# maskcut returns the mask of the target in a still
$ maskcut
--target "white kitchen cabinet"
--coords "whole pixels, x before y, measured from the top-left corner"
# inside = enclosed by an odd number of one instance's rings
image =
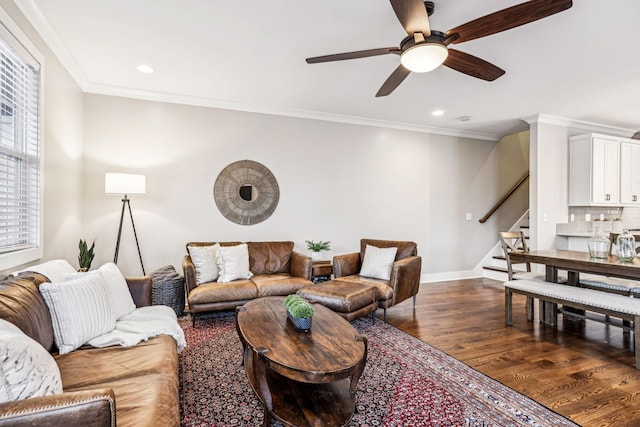
[[[620,149],[621,143],[619,138],[596,134],[588,134],[570,138],[569,169],[569,206],[620,206]]]
[[[636,206],[640,206],[640,141],[634,142],[624,141],[620,143],[620,201],[622,205]]]

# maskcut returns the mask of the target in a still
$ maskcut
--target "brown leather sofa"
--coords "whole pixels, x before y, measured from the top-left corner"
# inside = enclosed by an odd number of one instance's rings
[[[360,252],[336,256],[333,259],[334,278],[340,281],[354,282],[373,286],[378,289],[378,306],[384,309],[384,318],[386,322],[386,309],[413,296],[413,303],[415,308],[415,297],[419,290],[422,262],[421,257],[417,255],[417,243],[409,241],[401,241],[366,239],[361,239]],[[389,280],[371,278],[359,275],[367,245],[383,248],[397,247],[397,252]]]
[[[304,287],[313,285],[311,278],[311,272],[312,262],[311,258],[294,251],[294,243],[290,241],[272,241],[270,242],[247,242],[249,257],[249,269],[254,275],[249,279],[235,280],[229,283],[207,282],[196,286],[196,276],[195,267],[189,255],[184,256],[182,264],[184,273],[185,290],[189,308],[192,314],[193,324],[198,313],[232,309],[256,298],[267,296],[284,296],[294,293]],[[186,244],[187,250],[191,246],[211,246],[217,242],[190,242]],[[242,242],[218,242],[222,246],[233,246]]]
[[[55,347],[53,329],[49,311],[38,290],[38,286],[49,279],[38,273],[21,273],[18,277],[6,279],[0,283],[0,317],[12,323],[52,353],[61,373],[63,393],[9,402],[0,404],[0,426],[116,426],[178,426],[180,422],[178,386],[178,354],[175,340],[167,335],[160,335],[131,347],[116,346],[100,348],[85,346],[64,355],[57,354]],[[126,279],[137,307],[151,305],[152,282],[150,277]]]

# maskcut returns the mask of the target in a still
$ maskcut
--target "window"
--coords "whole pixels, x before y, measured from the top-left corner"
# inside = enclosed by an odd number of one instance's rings
[[[0,86],[0,269],[10,268],[26,262],[32,261],[42,256],[41,227],[41,165],[40,101],[41,64],[24,46],[24,37],[12,21],[7,22],[8,17],[4,11],[0,11]]]

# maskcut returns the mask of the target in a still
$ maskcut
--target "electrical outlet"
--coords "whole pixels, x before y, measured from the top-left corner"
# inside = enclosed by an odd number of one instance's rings
[[[468,221],[471,221],[472,219],[472,213],[466,213],[465,219]]]

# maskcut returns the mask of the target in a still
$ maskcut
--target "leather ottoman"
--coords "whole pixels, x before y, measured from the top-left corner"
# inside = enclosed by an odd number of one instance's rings
[[[306,287],[299,290],[297,294],[310,301],[318,303],[332,310],[347,320],[352,321],[358,318],[375,312],[378,307],[378,291],[375,287],[358,283],[336,280],[331,280],[317,285]]]

